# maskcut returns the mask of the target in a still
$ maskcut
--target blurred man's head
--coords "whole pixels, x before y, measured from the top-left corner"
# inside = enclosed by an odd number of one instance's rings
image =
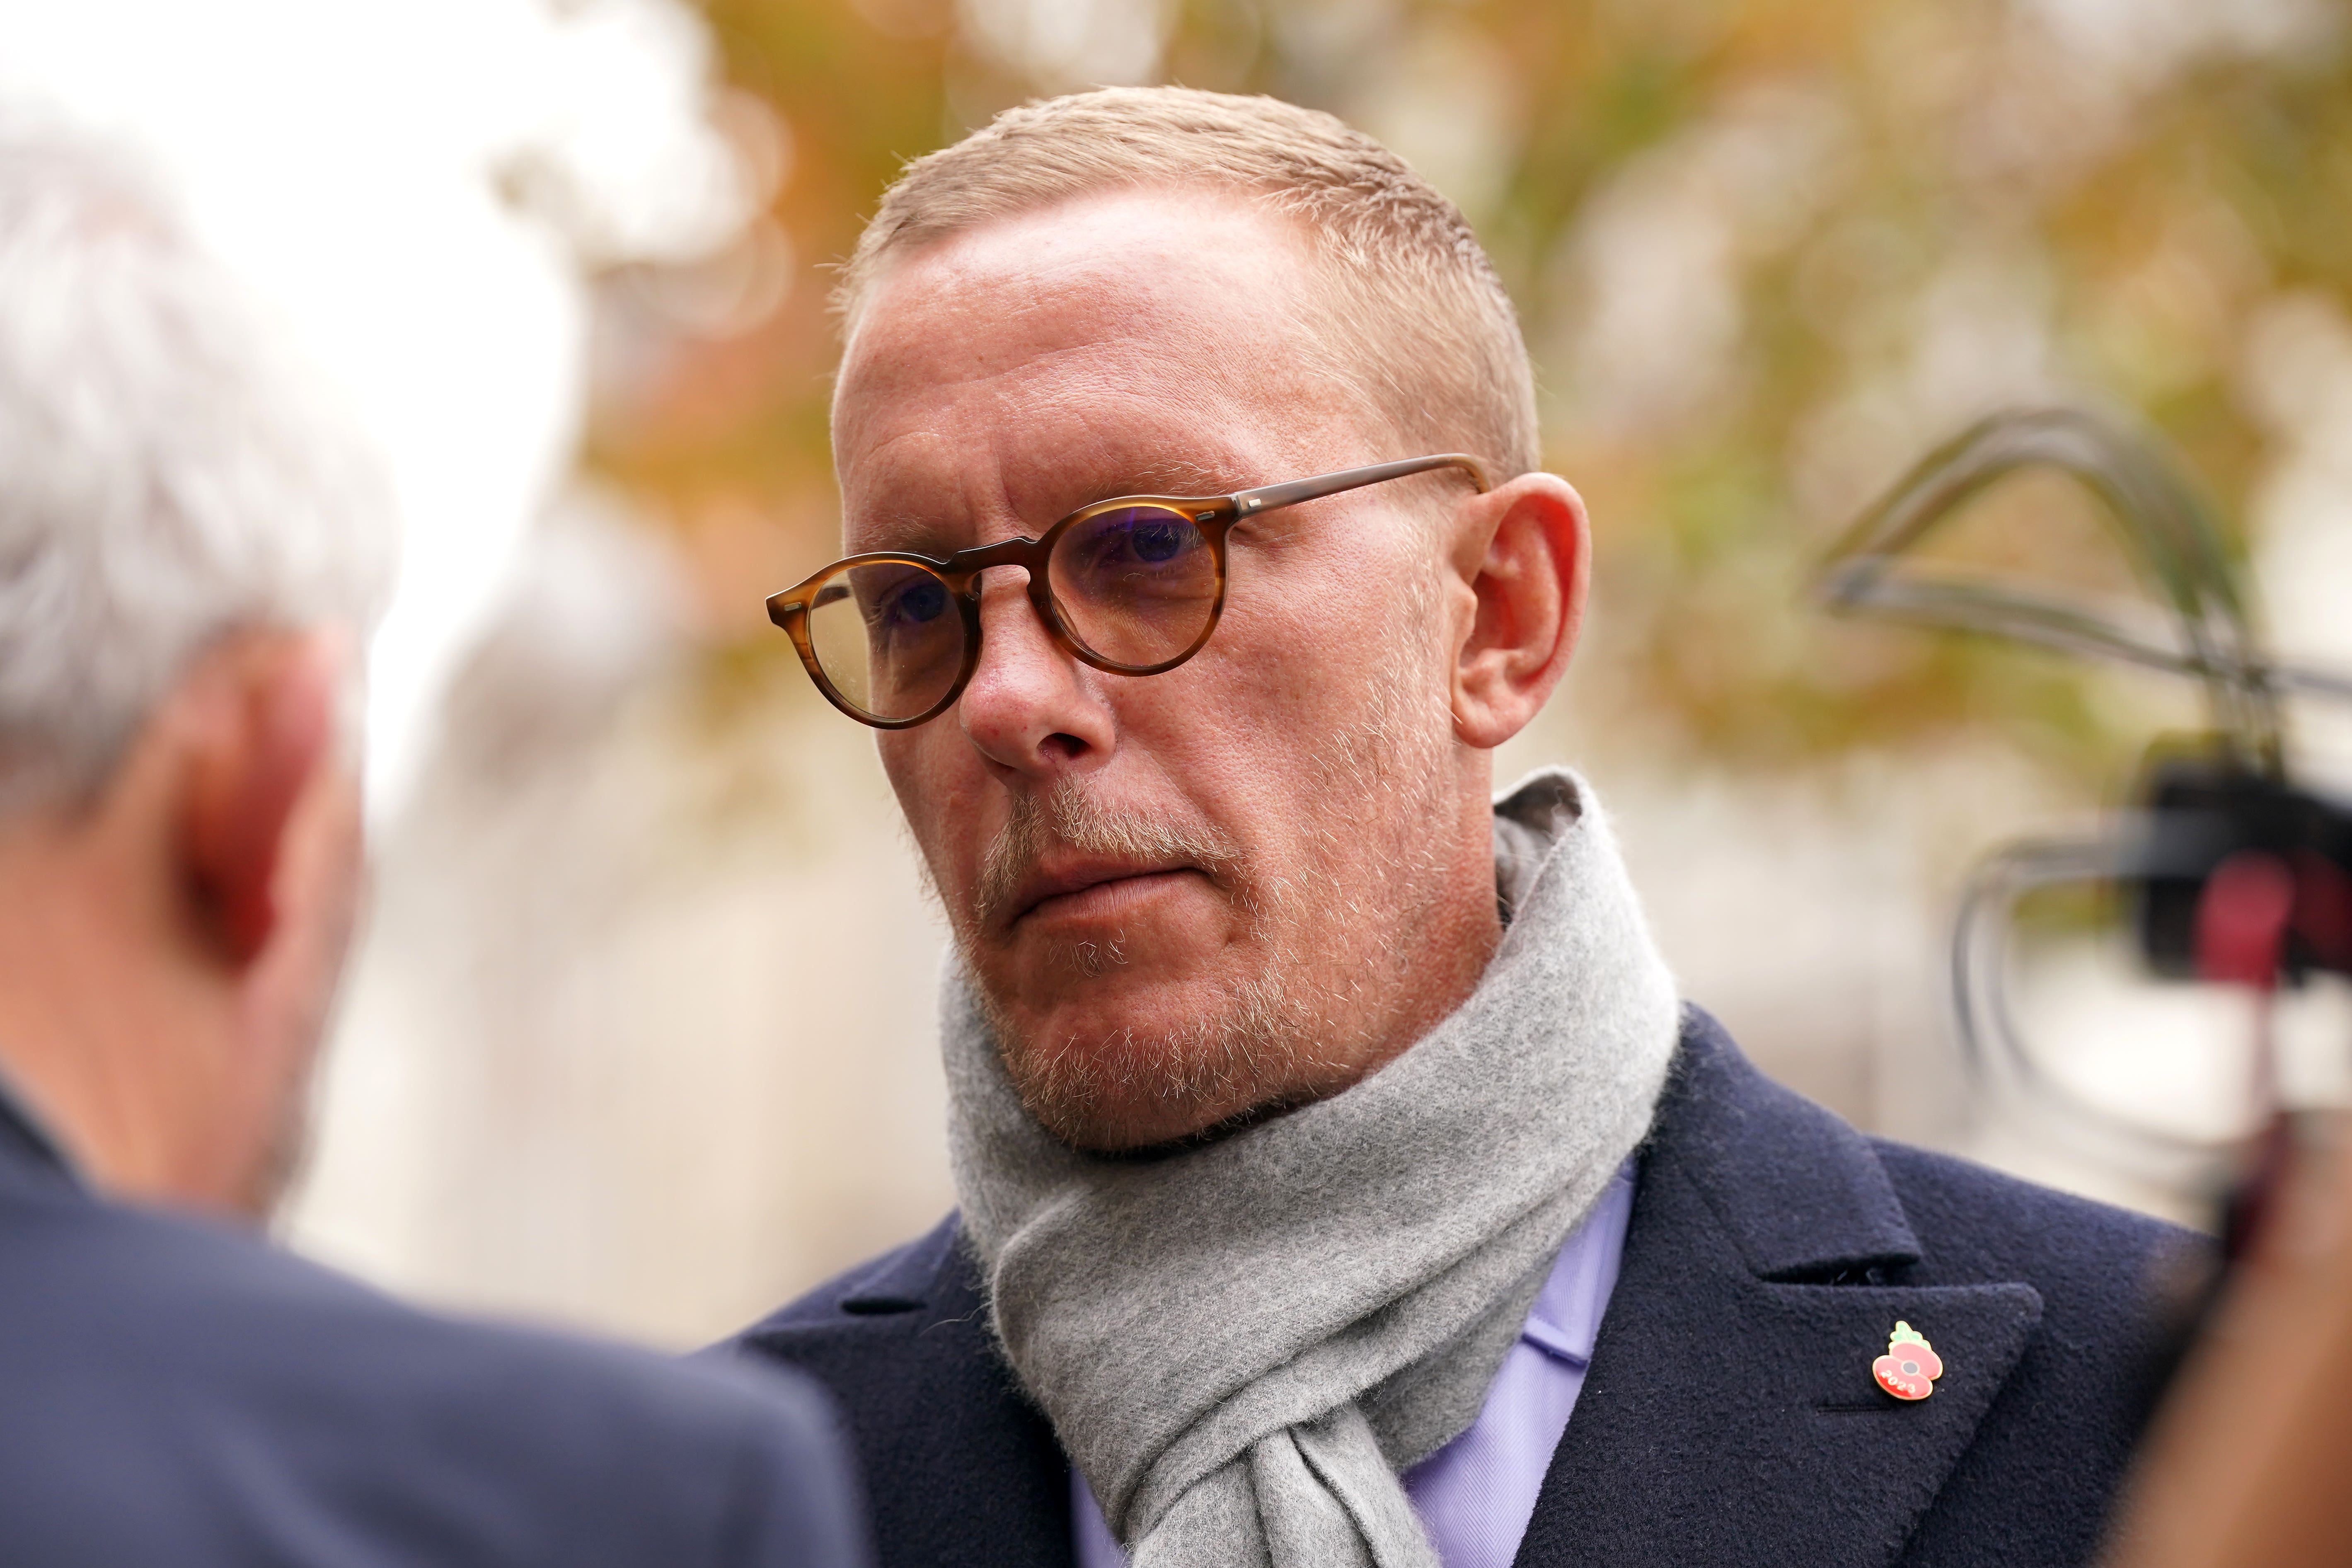
[[[137,172],[115,153],[54,128],[0,117],[0,1068],[100,1182],[135,1194],[251,1211],[265,1207],[296,1144],[304,1087],[348,934],[361,866],[350,726],[359,647],[388,585],[395,542],[378,477]]]
[[[1033,105],[910,168],[867,229],[843,282],[846,346],[834,417],[848,550],[947,552],[1041,531],[1084,503],[1130,493],[1213,495],[1359,465],[1458,450],[1481,458],[1502,483],[1485,495],[1445,468],[1245,520],[1232,531],[1224,615],[1201,653],[1163,675],[1104,674],[1055,647],[1010,567],[984,574],[980,661],[956,706],[929,723],[881,735],[882,757],[1027,1105],[1066,1140],[1097,1149],[1153,1145],[1338,1092],[1394,1056],[1468,994],[1498,938],[1489,816],[1490,751],[1531,719],[1564,669],[1580,609],[1587,554],[1580,502],[1538,462],[1532,381],[1509,301],[1459,213],[1388,152],[1328,117],[1267,100],[1139,89]]]

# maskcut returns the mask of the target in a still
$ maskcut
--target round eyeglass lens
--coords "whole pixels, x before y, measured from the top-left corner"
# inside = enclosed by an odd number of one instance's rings
[[[965,625],[947,583],[927,568],[909,563],[885,562],[845,567],[817,586],[806,616],[811,643],[828,681],[849,704],[879,720],[905,720],[928,712],[949,692],[961,670],[965,653]]]
[[[1133,667],[1155,667],[1181,656],[1202,637],[1216,610],[1221,572],[1204,531],[1184,514],[1153,506],[1114,509],[1073,525],[1056,542],[1047,565],[1053,598],[1069,632],[1091,652],[1113,663]]]

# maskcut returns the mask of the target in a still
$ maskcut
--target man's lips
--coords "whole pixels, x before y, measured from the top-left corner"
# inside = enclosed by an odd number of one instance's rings
[[[1103,862],[1081,862],[1042,868],[1023,882],[1011,906],[1015,911],[1010,923],[1015,926],[1033,918],[1047,919],[1113,912],[1135,898],[1185,876],[1201,874],[1199,868],[1188,865],[1135,865]]]

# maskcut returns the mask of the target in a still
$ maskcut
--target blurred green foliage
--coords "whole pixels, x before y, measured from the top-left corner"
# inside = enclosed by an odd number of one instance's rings
[[[1337,112],[1388,141],[1465,206],[1517,297],[1543,382],[1549,458],[1591,500],[1601,548],[1596,626],[1572,697],[1583,722],[1630,728],[1696,761],[1790,767],[1848,747],[1929,744],[1991,724],[2075,777],[2104,776],[2142,735],[2075,670],[2038,656],[1820,619],[1798,597],[1812,562],[1851,517],[1916,456],[1990,407],[2065,396],[2129,411],[2166,435],[2230,517],[2241,517],[2288,434],[2251,344],[2288,308],[2339,315],[2352,276],[2352,77],[2341,10],[2288,0],[710,0],[729,78],[770,105],[789,131],[790,162],[773,209],[797,257],[791,295],[757,328],[719,340],[679,339],[607,390],[594,425],[593,462],[676,521],[705,575],[719,668],[738,675],[790,657],[756,616],[759,595],[822,562],[835,529],[824,419],[833,348],[822,264],[845,254],[894,169],[1020,100],[1112,77],[1276,94]],[[2095,521],[2069,516],[2066,497],[2021,495],[1979,530],[1988,559],[2043,576],[2127,588]]]

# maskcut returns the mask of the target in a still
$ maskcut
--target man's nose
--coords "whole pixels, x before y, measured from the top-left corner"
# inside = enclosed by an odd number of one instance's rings
[[[975,748],[996,765],[1040,783],[1100,762],[1109,754],[1116,730],[1100,689],[1101,676],[1082,664],[1058,645],[1027,597],[1026,574],[1017,567],[988,571],[982,577],[981,614],[982,631],[979,661],[958,702],[956,719]]]

